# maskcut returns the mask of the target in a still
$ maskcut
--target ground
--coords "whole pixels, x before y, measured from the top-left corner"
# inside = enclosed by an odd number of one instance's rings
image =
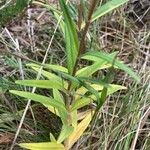
[[[131,0],[129,3],[110,13],[93,24],[91,25],[90,30],[92,32],[93,42],[97,44],[101,50],[109,52],[115,51],[119,51],[119,58],[126,64],[131,67],[134,71],[140,75],[142,81],[138,85],[124,73],[120,71],[116,71],[114,82],[125,86],[129,89],[127,91],[119,92],[108,98],[107,102],[103,107],[97,120],[92,138],[92,148],[96,150],[99,149],[105,149],[110,150],[117,149],[122,150],[129,147],[132,149],[135,143],[135,149],[142,150],[140,149],[148,150],[150,146],[150,91],[149,87],[150,79],[150,16],[150,0]],[[57,22],[52,13],[45,8],[37,4],[33,3],[29,8],[20,13],[14,18],[9,20],[0,30],[1,31],[0,38],[0,60],[0,87],[2,87],[0,94],[0,149],[7,149],[12,142],[21,118],[22,111],[27,103],[12,95],[7,90],[17,88],[15,84],[14,85],[15,80],[25,78],[35,78],[36,74],[25,68],[26,58],[42,62],[46,51],[53,35]],[[30,110],[27,115],[17,141],[18,142],[40,141],[46,141],[49,137],[49,131],[53,132],[56,137],[61,127],[60,121],[52,114],[47,113],[47,110],[37,104],[33,104],[33,111]],[[50,48],[49,54],[47,58],[47,63],[55,63],[65,65],[66,56],[64,50],[64,41],[59,30],[57,30]],[[91,136],[88,132],[75,144],[74,149],[89,149],[87,142]],[[49,0],[49,4],[57,6],[58,2]],[[16,53],[22,56],[21,60],[14,56],[13,53]],[[43,91],[38,91],[47,94],[47,90]],[[20,45],[17,49],[16,43]],[[8,51],[12,53],[12,55],[6,52]],[[17,39],[18,43],[13,41]],[[101,75],[100,71],[97,75]]]

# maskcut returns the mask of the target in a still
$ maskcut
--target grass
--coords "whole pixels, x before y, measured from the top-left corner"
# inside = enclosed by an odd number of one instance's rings
[[[90,28],[90,33],[92,36],[91,43],[89,43],[95,47],[99,47],[107,52],[112,51],[115,49],[119,50],[119,57],[131,66],[142,76],[141,83],[138,85],[120,71],[115,76],[114,82],[127,86],[129,90],[124,93],[119,92],[108,98],[97,118],[92,136],[87,131],[74,146],[77,149],[90,149],[91,145],[87,141],[92,140],[92,148],[95,149],[130,149],[149,149],[150,144],[149,137],[149,101],[150,101],[149,94],[149,82],[150,76],[149,67],[149,50],[147,49],[148,45],[147,45],[149,38],[148,28],[144,26],[142,30],[136,29],[136,25],[131,26],[129,21],[124,16],[124,12],[123,7],[116,11],[102,18],[100,22],[96,21]],[[47,137],[42,137],[43,134],[39,134],[36,140],[35,132],[32,133],[28,127],[31,126],[31,131],[43,131],[43,122],[37,123],[43,119],[39,119],[35,116],[40,116],[34,109],[29,116],[27,114],[24,124],[26,128],[26,132],[23,132],[24,128],[21,131],[19,135],[18,142],[33,142],[33,138],[30,139],[28,135],[32,134],[36,142],[41,141],[46,141],[49,137],[49,128],[46,132]],[[1,132],[4,133],[8,132],[15,134],[20,118],[15,116],[16,112],[23,110],[25,103],[21,100],[17,101],[18,98],[8,94],[7,88],[1,92],[6,96],[9,103],[14,99],[15,99],[13,110],[10,111],[10,108],[4,103],[1,104],[1,114],[5,113],[8,115],[13,112],[13,120],[9,121],[9,125],[6,121],[0,124],[2,126],[6,125]],[[48,56],[47,62],[53,62],[64,64],[66,57],[62,52],[63,48],[63,41],[60,37],[61,33],[58,29],[56,32],[58,36],[55,36],[52,42],[50,52],[52,55]],[[16,79],[20,79],[21,73],[19,61],[13,57],[4,56],[5,63],[9,60],[17,65],[17,67],[13,68],[11,63],[7,63],[5,68],[8,73],[5,78],[14,82]],[[29,45],[28,50],[25,54],[32,59],[35,59],[40,62],[43,58],[42,52],[36,53],[37,48],[46,51],[44,44],[38,43],[38,39],[35,43],[36,47],[34,52],[31,51]],[[25,78],[32,79],[35,77],[35,72],[29,73],[27,69],[24,68],[24,60],[22,64]],[[28,42],[30,46],[30,41],[25,37],[23,33],[19,33],[12,32],[15,38],[18,35]],[[8,41],[8,35],[3,33],[1,36]],[[22,53],[26,44],[22,43],[20,47]],[[41,42],[45,43],[51,39],[45,35],[46,39]],[[14,46],[10,38],[7,46]],[[47,24],[46,29],[51,32],[56,28],[49,29]],[[51,14],[47,14],[47,11],[44,15],[53,18]],[[39,38],[36,32],[32,38]],[[105,71],[99,72],[97,76],[103,74]],[[38,91],[45,94],[48,91]],[[45,117],[49,117],[47,112]],[[36,11],[37,7],[32,9]],[[48,126],[50,125],[44,125],[44,128]],[[41,13],[45,10],[41,9]],[[108,21],[111,17],[112,21]],[[15,129],[12,132],[11,128]],[[12,83],[6,83],[8,84],[12,85]],[[38,110],[40,109],[36,106],[35,106]],[[3,96],[1,100],[4,100]],[[43,37],[45,32],[44,30]]]

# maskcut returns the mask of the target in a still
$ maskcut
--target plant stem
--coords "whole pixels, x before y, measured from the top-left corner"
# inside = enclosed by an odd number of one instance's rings
[[[72,75],[75,76],[76,73],[79,60],[80,59],[78,59],[81,54],[85,51],[85,43],[86,35],[90,25],[92,16],[93,13],[97,2],[97,0],[92,0],[90,9],[88,15],[88,16],[85,27],[83,31],[83,32],[79,48],[79,50],[75,65],[73,69],[73,71]],[[72,96],[71,93],[69,98],[69,95],[67,100],[66,98],[66,106],[68,110],[68,113],[69,113],[69,109],[70,105],[73,101],[74,100],[74,96]],[[80,19],[82,19],[81,12],[82,14],[82,9],[81,4],[79,4],[80,8],[79,6],[79,12],[80,14],[79,15],[78,22],[79,32],[80,30],[82,20]],[[70,93],[71,87],[72,83],[70,82],[69,81],[68,88],[68,92]],[[71,118],[71,114],[69,114],[68,115],[68,124],[70,125]],[[69,143],[68,144],[68,139],[66,139],[64,143],[66,148],[67,148]]]
[[[79,0],[78,5],[78,23],[77,21],[78,25],[78,29],[79,33],[81,30],[81,26],[83,18],[82,19],[83,10],[83,6],[81,2],[81,0]]]
[[[83,31],[82,37],[81,40],[79,47],[79,49],[77,59],[75,65],[73,69],[73,71],[72,75],[75,76],[77,69],[78,64],[80,55],[85,51],[85,43],[86,35],[88,31],[91,21],[92,15],[96,6],[97,2],[97,0],[92,0],[90,9],[89,10],[88,16],[85,27]],[[71,85],[71,81],[68,86],[68,91],[70,91],[71,87],[72,83]]]
[[[85,43],[86,35],[88,31],[91,21],[92,15],[96,6],[97,2],[97,0],[92,0],[90,9],[89,10],[88,16],[85,27],[83,31],[81,40],[79,48],[79,50],[77,58],[73,71],[72,75],[74,76],[76,72],[78,63],[79,61],[79,59],[78,59],[80,56],[85,50]]]

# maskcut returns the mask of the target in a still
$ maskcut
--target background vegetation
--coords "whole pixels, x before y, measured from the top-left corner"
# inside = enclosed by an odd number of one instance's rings
[[[29,1],[9,1],[1,2],[0,14],[1,20],[0,49],[0,76],[0,101],[0,149],[10,149],[12,146],[15,149],[22,149],[16,143],[41,142],[49,141],[51,132],[55,138],[58,137],[62,127],[62,123],[60,119],[39,103],[32,102],[26,116],[19,134],[17,134],[18,129],[26,104],[23,98],[17,96],[9,93],[9,90],[27,90],[31,91],[31,89],[15,84],[15,80],[35,79],[37,74],[36,70],[25,66],[31,59],[41,64],[44,58],[46,64],[58,64],[66,67],[67,54],[65,50],[65,41],[63,35],[63,27],[58,28],[57,24],[59,16],[61,13],[59,2],[50,0],[48,1],[34,1],[30,4]],[[105,103],[97,115],[96,120],[93,124],[89,125],[89,127],[75,144],[72,149],[107,149],[111,150],[115,149],[120,150],[127,149],[141,149],[148,150],[150,147],[150,128],[149,124],[150,110],[150,87],[149,83],[150,75],[150,56],[149,52],[150,46],[149,27],[150,29],[149,16],[149,3],[146,1],[131,1],[93,22],[89,28],[87,36],[88,41],[86,47],[94,49],[98,49],[104,52],[111,53],[119,50],[118,56],[124,63],[132,68],[140,77],[140,84],[132,79],[124,72],[113,68],[114,76],[112,80],[113,84],[118,84],[127,87],[127,90],[122,90],[108,97]],[[83,10],[82,17],[85,21],[91,2],[83,0],[84,5],[79,5],[74,1],[70,1],[68,5],[69,13],[76,23],[78,19],[78,28],[81,24],[78,14]],[[110,69],[105,68],[94,73],[94,77],[104,79],[105,76],[111,75]],[[52,93],[48,90],[36,89],[36,93],[47,96]],[[79,69],[92,64],[84,60],[79,60]],[[96,104],[92,103],[87,107],[82,108],[80,112],[95,108]],[[106,3],[108,1],[98,1],[96,8]],[[91,127],[93,130],[92,135],[90,131]],[[43,75],[40,79],[46,79]],[[79,33],[79,37],[83,38]],[[46,58],[44,53],[47,53]]]

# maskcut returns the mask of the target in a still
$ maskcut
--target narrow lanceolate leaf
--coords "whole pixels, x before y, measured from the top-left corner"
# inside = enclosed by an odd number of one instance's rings
[[[118,7],[129,1],[130,0],[111,0],[107,2],[103,5],[98,7],[96,11],[93,13],[92,18],[92,22],[101,17],[113,10]]]
[[[65,24],[63,20],[61,18],[61,22],[60,19],[60,18],[62,14],[61,15],[55,12],[54,11],[54,15],[58,22],[59,21],[60,21],[60,26],[59,26],[62,33],[63,33],[63,37],[65,35],[65,31],[64,24]]]
[[[95,97],[98,101],[100,99],[98,91],[94,89],[91,85],[84,82],[82,82],[82,86],[84,86],[88,91],[89,92],[93,94],[94,96],[95,94]]]
[[[53,142],[57,142],[53,134],[51,132],[50,134],[50,141]]]
[[[38,102],[42,104],[47,107],[52,106],[57,108],[58,109],[64,110],[62,111],[66,113],[67,113],[65,106],[61,103],[52,98],[48,97],[33,93],[27,92],[22,91],[10,90],[10,93],[20,96],[26,98],[25,100],[31,99],[32,100],[36,102]]]
[[[103,59],[101,59],[101,58],[89,55],[84,55],[80,58],[83,59],[88,60],[96,62],[106,62],[109,63]],[[111,55],[109,56],[114,57],[118,54],[118,51],[116,51],[107,55]]]
[[[53,70],[61,71],[67,73],[68,73],[67,67],[66,69],[65,67],[59,65],[47,64],[43,64],[45,65],[41,64],[41,65],[33,63],[28,63],[30,64],[26,64],[26,66],[31,67],[35,67],[39,68],[42,67]]]
[[[77,85],[80,84],[80,81],[76,78],[71,75],[67,74],[69,73],[63,72],[65,71],[63,66],[62,68],[61,65],[59,68],[56,64],[57,67],[53,67],[49,65],[45,64],[47,65],[43,64],[39,64],[42,65],[40,66],[46,69],[48,69],[55,73],[56,74],[60,77],[64,79],[68,80],[77,84]],[[63,71],[60,71],[60,69],[63,69]],[[26,65],[29,66],[31,65]]]
[[[87,128],[90,122],[92,117],[92,113],[90,111],[85,118],[79,123],[76,129],[77,130],[73,130],[75,131],[70,135],[68,139],[68,144],[69,142],[67,149],[70,149],[77,140],[82,136],[84,132]]]
[[[119,90],[124,90],[128,89],[124,86],[112,84],[109,84],[109,88],[108,86],[106,96],[108,96],[118,91]],[[94,100],[96,100],[94,95],[92,95],[88,96]],[[102,90],[100,86],[98,85],[94,87],[97,89],[101,89]],[[101,96],[101,92],[99,92],[100,98]]]
[[[63,98],[61,94],[57,89],[53,89],[53,95],[54,99],[60,103],[63,103],[61,104],[65,106],[65,104],[63,100]],[[64,110],[58,109],[54,111],[56,112],[55,113],[59,114],[60,117],[64,125],[68,124],[67,123],[67,114],[62,111]]]
[[[84,96],[87,91],[88,93],[88,89],[86,89],[86,88],[82,86],[83,87],[81,87],[77,89],[75,98],[76,100],[79,99]],[[103,85],[95,84],[90,84],[91,88],[92,87],[97,91],[99,91],[103,89]]]
[[[115,59],[115,58],[111,56],[106,53],[98,51],[90,51],[92,52],[88,52],[84,55],[88,55],[103,59],[104,60],[108,62],[109,63],[113,64],[114,61],[114,65],[118,67],[120,69],[124,71],[128,74],[138,82],[140,81],[140,79],[137,75],[137,74],[133,72],[131,68],[130,68],[126,65],[122,63],[122,62],[117,59]]]
[[[64,105],[65,105],[64,100],[62,94],[58,91],[60,90],[54,89],[53,90],[53,95],[54,99],[63,104]]]
[[[91,98],[82,98],[77,100],[72,104],[71,112],[72,111],[73,111],[81,108],[89,104],[93,101]]]
[[[57,141],[58,143],[62,143],[66,138],[68,138],[73,131],[75,129],[71,126],[63,126],[60,134]]]
[[[104,60],[99,58],[87,55],[85,56],[83,56],[82,59],[84,59],[93,61],[95,62],[91,65],[83,68],[77,71],[76,76],[81,77],[88,77],[90,76],[97,71],[101,69],[105,69],[111,67],[111,64]],[[110,56],[114,56],[118,53],[116,52],[109,54]]]
[[[60,15],[61,15],[61,12],[56,8],[57,7],[52,4],[51,5],[49,4],[45,4],[42,2],[37,1],[33,1],[32,3],[38,5],[45,7],[47,10],[52,11],[55,13],[56,13]]]
[[[43,76],[49,79],[56,78],[54,79],[60,82],[62,82],[62,79],[58,76],[55,74],[48,71],[42,70],[41,73]],[[41,71],[40,70],[40,68],[34,67],[31,68],[37,72]]]
[[[65,90],[63,86],[63,83],[59,81],[55,80],[55,78],[51,78],[51,80],[17,80],[15,83],[22,85],[34,87],[36,87],[48,89],[54,89]]]
[[[124,90],[128,89],[124,86],[114,84],[110,84],[109,88],[108,86],[107,96],[112,94],[118,91],[119,90]]]
[[[78,77],[88,77],[95,73],[95,72],[99,70],[104,69],[111,67],[111,65],[110,64],[106,64],[106,62],[105,61],[99,62],[101,61],[97,62],[96,62],[90,66],[85,67],[79,70],[76,74]]]
[[[59,117],[60,117],[59,114],[58,109],[55,108],[57,107],[49,106],[46,108],[51,112]]]
[[[78,53],[78,50],[79,46],[77,33],[76,29],[75,24],[72,19],[70,15],[69,10],[67,6],[64,1],[65,0],[59,0],[61,8],[63,12],[64,19],[65,25],[64,23],[65,29],[65,35],[66,49],[67,59],[67,63],[69,74],[72,74],[74,66],[75,65]]]
[[[66,81],[64,80],[59,76],[55,74],[48,71],[42,70],[41,73],[42,75],[50,80],[53,78],[55,80],[63,84],[65,89],[69,86],[66,85],[68,85]],[[41,71],[40,70],[40,68],[34,67],[31,68],[37,72]]]
[[[77,110],[73,110],[71,113],[72,125],[74,128],[74,130],[76,130],[78,118],[78,111]]]
[[[40,143],[25,143],[19,144],[20,147],[25,148],[31,150],[65,150],[64,146],[61,144],[54,142],[44,142]]]

